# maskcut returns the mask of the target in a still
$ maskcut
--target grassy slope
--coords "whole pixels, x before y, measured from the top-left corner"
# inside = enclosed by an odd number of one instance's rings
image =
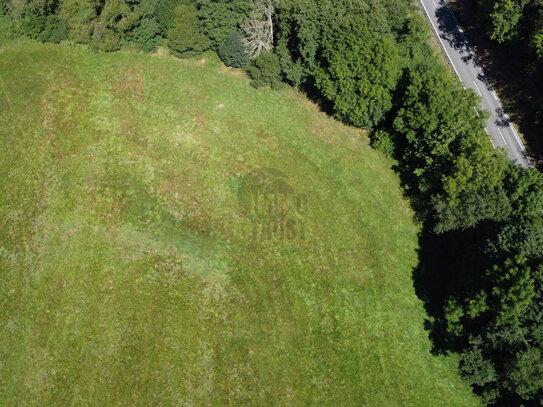
[[[0,49],[0,269],[0,405],[109,405],[244,406],[271,405],[366,406],[476,406],[468,387],[457,378],[452,360],[432,357],[422,324],[423,310],[412,289],[410,271],[416,260],[416,229],[395,177],[384,158],[369,148],[364,134],[334,122],[293,91],[276,92],[251,89],[247,80],[213,62],[182,62],[172,58],[124,53],[100,54],[54,45],[27,44]],[[238,177],[256,167],[275,167],[288,175],[291,186],[310,197],[305,241],[251,241],[244,233],[249,224],[241,214],[235,193]]]

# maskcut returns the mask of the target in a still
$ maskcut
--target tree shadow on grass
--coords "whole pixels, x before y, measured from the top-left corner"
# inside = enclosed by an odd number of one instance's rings
[[[451,351],[457,351],[460,344],[456,343],[446,330],[444,310],[448,298],[465,298],[466,293],[477,287],[483,272],[488,265],[486,259],[481,254],[481,229],[472,229],[445,233],[437,235],[432,232],[430,226],[426,224],[419,236],[419,262],[413,273],[413,282],[417,296],[423,303],[428,316],[425,325],[432,343],[432,354],[446,354]]]

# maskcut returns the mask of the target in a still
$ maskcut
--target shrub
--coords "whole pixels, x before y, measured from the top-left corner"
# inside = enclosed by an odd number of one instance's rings
[[[91,44],[93,48],[103,51],[113,51],[119,49],[129,41],[129,33],[136,28],[141,17],[139,13],[134,10],[132,3],[124,0],[107,0],[99,14],[98,19],[94,27]]]
[[[167,33],[172,27],[174,23],[175,17],[174,12],[179,2],[175,0],[156,0],[155,13],[154,17],[159,24],[161,28],[162,33]]]
[[[483,386],[496,380],[497,376],[494,366],[488,358],[482,352],[480,348],[474,346],[462,354],[459,359],[459,369],[463,378],[470,384],[474,384],[479,386]]]
[[[45,16],[31,16],[20,20],[20,22],[18,25],[18,29],[21,35],[23,35],[33,39],[40,40],[40,34],[44,31],[47,17]]]
[[[131,34],[130,37],[129,42],[135,45],[142,50],[146,52],[150,52],[155,50],[159,44],[161,39],[161,28],[159,23],[155,19],[151,18],[144,18]]]
[[[68,26],[65,21],[61,19],[58,15],[51,15],[47,16],[32,16],[24,18],[21,22],[20,27],[21,34],[22,34],[30,38],[45,42],[52,42],[57,43],[68,37]]]
[[[69,38],[73,41],[79,43],[90,44],[93,40],[93,34],[95,29],[95,25],[98,15],[92,0],[65,0],[61,3],[59,13],[69,26]]]
[[[251,85],[257,88],[263,87],[268,85],[273,89],[277,90],[285,85],[282,79],[283,79],[279,59],[277,55],[271,51],[265,51],[260,54],[247,69],[249,76],[253,79]]]
[[[68,38],[69,33],[69,29],[67,23],[57,15],[49,15],[47,17],[44,31],[41,34],[41,40],[46,42],[50,42],[57,43],[63,40]]]
[[[382,153],[387,157],[392,158],[395,156],[395,144],[393,140],[392,135],[385,131],[380,129],[373,132],[371,136],[371,146]]]
[[[119,33],[110,28],[106,27],[104,23],[99,22],[94,25],[94,29],[92,35],[92,40],[91,44],[94,49],[104,51],[114,51],[120,49],[121,45],[121,37]]]
[[[236,31],[239,27],[246,19],[252,7],[252,0],[194,0],[198,10],[198,16],[201,22],[202,31],[211,41],[214,47],[218,46],[228,39],[231,33]]]
[[[15,26],[14,26],[13,21],[9,16],[1,15],[0,13],[0,44],[6,41],[16,38],[17,35]]]
[[[239,68],[246,66],[249,60],[246,52],[243,46],[242,41],[240,34],[236,32],[236,33],[231,34],[229,38],[223,43],[219,46],[218,50],[218,54],[222,61],[228,66]]]

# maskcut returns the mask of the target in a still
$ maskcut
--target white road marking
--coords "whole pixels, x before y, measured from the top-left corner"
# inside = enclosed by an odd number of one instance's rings
[[[496,149],[496,146],[492,139],[490,140],[491,142],[491,144],[494,149]],[[486,134],[490,136],[490,135],[486,127],[485,126],[484,130],[486,133]]]
[[[432,0],[433,3],[436,8],[437,8],[437,5],[434,0]]]
[[[482,97],[482,94],[478,86],[474,80],[473,82],[480,96]]]
[[[521,148],[523,152],[526,152],[525,148],[518,135],[515,128],[508,115],[509,114],[504,113],[504,117],[506,118],[509,123],[510,127],[512,130],[514,135],[517,142]]]
[[[436,28],[425,5],[424,4],[423,0],[421,0],[421,3],[433,28],[437,36],[439,41],[447,56],[455,72],[461,81],[462,81],[461,77],[460,77],[459,73],[454,65],[454,64],[440,36],[439,30]]]
[[[509,116],[505,113],[504,112],[504,117],[509,121],[509,125],[512,130],[516,140],[520,147],[521,147],[522,151],[526,153],[525,147],[524,146],[520,139],[512,122],[510,122]],[[502,111],[504,110],[498,97],[494,91],[492,90],[491,92],[496,100],[499,106]]]
[[[525,148],[518,135],[513,124],[513,123],[510,122],[510,127],[512,130],[514,135],[517,142],[521,148],[523,152],[526,152]]]
[[[508,144],[505,139],[502,132],[501,131],[499,127],[497,127],[498,131],[499,132],[501,136],[503,141],[504,141],[504,142],[506,146]]]
[[[495,149],[496,149],[496,146],[492,139],[490,139],[492,147]],[[486,134],[490,136],[490,135],[486,127],[485,126],[484,130],[486,133]]]

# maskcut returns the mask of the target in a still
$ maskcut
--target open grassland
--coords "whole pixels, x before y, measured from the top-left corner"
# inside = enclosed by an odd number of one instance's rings
[[[468,386],[456,376],[454,360],[431,356],[423,322],[423,309],[412,288],[411,271],[416,262],[417,227],[387,160],[369,148],[365,134],[331,120],[295,91],[253,90],[243,76],[213,61],[181,61],[171,58],[132,53],[96,54],[83,49],[29,43],[4,46],[0,55],[0,406],[410,406],[477,406]],[[305,239],[250,239],[250,222],[239,207],[238,192],[243,175],[258,167],[279,169],[296,192],[306,194]]]

